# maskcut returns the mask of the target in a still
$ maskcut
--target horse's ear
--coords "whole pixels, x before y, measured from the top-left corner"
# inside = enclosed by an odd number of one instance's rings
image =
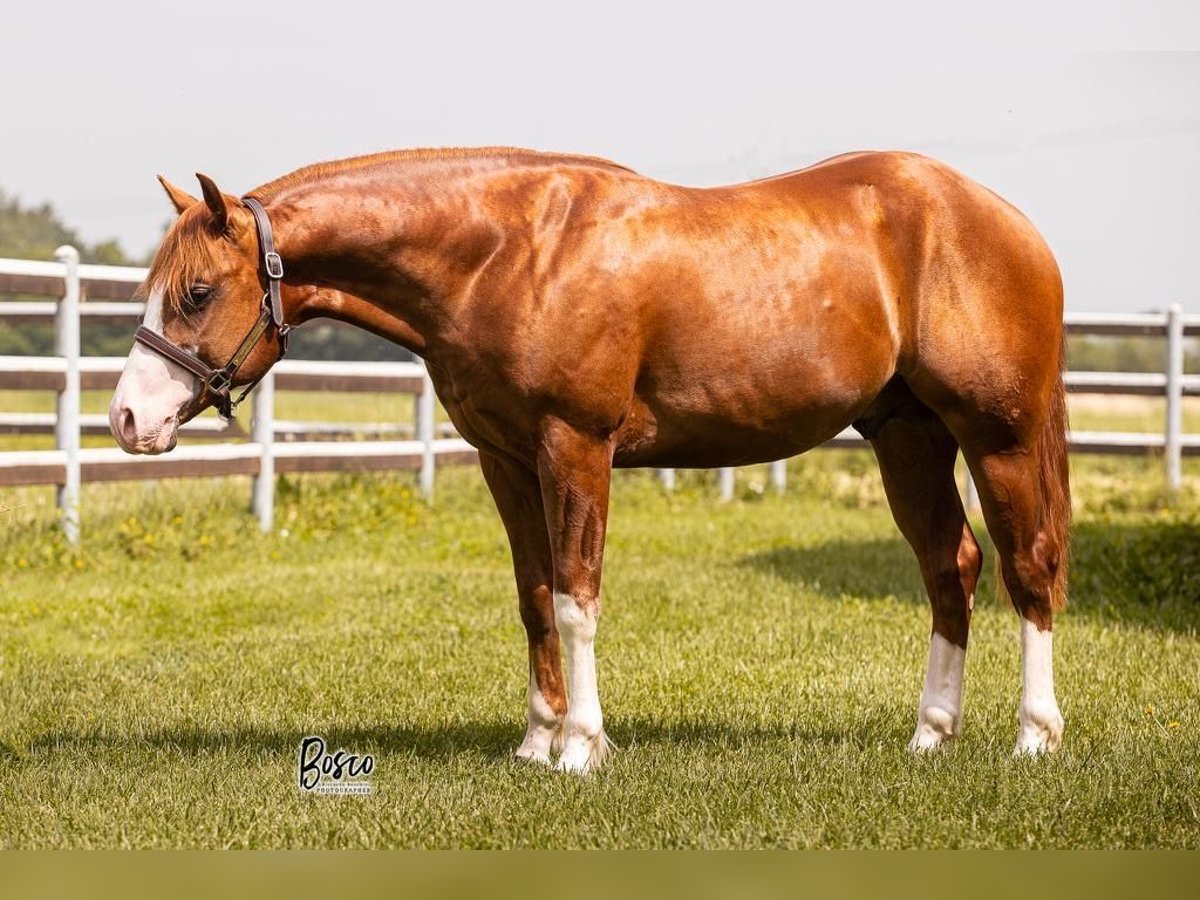
[[[218,230],[224,231],[228,224],[228,211],[226,202],[224,197],[212,179],[198,172],[196,176],[201,185],[204,201],[213,215]]]
[[[199,201],[197,199],[171,183],[160,174],[158,179],[178,214],[182,214],[185,210]]]

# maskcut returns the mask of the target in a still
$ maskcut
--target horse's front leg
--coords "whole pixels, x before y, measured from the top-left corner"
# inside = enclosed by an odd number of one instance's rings
[[[529,696],[526,734],[516,753],[517,757],[547,764],[561,746],[562,724],[567,708],[553,604],[551,556],[540,486],[536,474],[518,464],[481,452],[481,467],[509,538],[517,586],[521,618],[527,634],[529,666]]]
[[[557,420],[545,427],[538,458],[538,469],[548,527],[553,567],[553,598],[556,624],[567,654],[569,696],[562,751],[557,768],[582,774],[602,764],[611,745],[603,728],[593,645],[600,611],[600,589],[611,474],[612,448],[610,442],[575,430]]]

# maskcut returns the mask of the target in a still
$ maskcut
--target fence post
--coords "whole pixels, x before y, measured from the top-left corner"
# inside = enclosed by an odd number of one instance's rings
[[[968,467],[965,472],[965,500],[964,504],[966,512],[971,513],[977,512],[981,509],[977,486]]]
[[[734,495],[735,471],[733,467],[723,467],[719,469],[719,492],[721,501],[728,501],[732,499]]]
[[[258,384],[253,395],[251,438],[260,447],[260,468],[253,480],[252,511],[257,515],[262,532],[270,532],[273,526],[275,487],[274,451],[275,403],[275,377],[273,371],[269,371]]]
[[[436,465],[434,449],[435,425],[435,396],[432,383],[426,367],[422,362],[422,389],[417,401],[415,430],[416,438],[423,444],[421,466],[419,472],[419,491],[427,499],[432,499],[434,489]]]
[[[784,493],[786,489],[787,473],[787,460],[778,460],[769,464],[769,474],[772,485],[775,491],[780,494]]]
[[[672,491],[676,488],[676,470],[673,468],[664,468],[658,470],[658,476],[665,490]]]
[[[56,338],[56,354],[65,360],[65,378],[63,388],[56,398],[56,422],[55,426],[56,448],[65,452],[65,477],[57,492],[57,500],[63,532],[70,543],[78,543],[80,531],[79,503],[81,478],[80,457],[80,323],[79,304],[80,300],[79,253],[74,247],[64,245],[56,249],[55,258],[64,265],[64,293],[58,305],[55,324]]]
[[[1164,453],[1167,485],[1171,493],[1179,492],[1182,481],[1182,408],[1184,356],[1182,305],[1175,303],[1168,308],[1166,323],[1167,340],[1166,353],[1166,408]]]

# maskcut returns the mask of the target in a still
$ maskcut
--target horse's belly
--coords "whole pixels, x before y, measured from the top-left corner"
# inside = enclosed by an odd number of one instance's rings
[[[618,435],[614,464],[621,467],[651,466],[688,468],[754,464],[797,455],[824,443],[849,425],[876,396],[887,378],[814,384],[793,383],[788,390],[772,390],[751,380],[711,382],[678,392],[666,390],[651,396],[639,396]]]
[[[828,272],[749,283],[728,298],[709,292],[684,293],[668,298],[656,312],[656,328],[648,335],[633,391],[633,404],[617,435],[616,466],[706,467],[745,464],[790,457],[831,439],[864,411],[895,372],[898,348],[893,312],[879,288],[877,273],[856,256],[847,256]]]
[[[614,465],[618,467],[708,468],[733,465],[748,465],[792,457],[820,445],[835,436],[853,420],[854,414],[845,414],[832,418],[808,418],[798,421],[781,423],[772,428],[764,430],[734,427],[722,422],[714,422],[711,427],[699,427],[659,429],[655,435],[630,435],[630,441],[622,441],[614,457]]]

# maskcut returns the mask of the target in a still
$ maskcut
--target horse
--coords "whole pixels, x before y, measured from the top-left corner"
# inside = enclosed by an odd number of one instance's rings
[[[170,451],[181,424],[214,403],[228,415],[233,386],[253,384],[282,356],[290,327],[320,315],[349,321],[397,342],[425,360],[437,395],[456,428],[474,447],[510,544],[529,667],[527,726],[516,756],[580,774],[601,766],[612,747],[604,728],[594,659],[611,474],[614,467],[710,467],[754,464],[801,454],[853,425],[873,447],[893,518],[916,556],[932,610],[928,666],[909,749],[932,752],[961,734],[964,661],[982,554],[964,511],[953,472],[960,451],[975,481],[1002,584],[1019,618],[1023,672],[1015,753],[1036,755],[1059,747],[1064,725],[1053,686],[1053,619],[1066,602],[1070,501],[1063,378],[1063,287],[1055,257],[1030,221],[1006,201],[941,162],[911,152],[852,152],[785,174],[731,186],[692,189],[654,180],[605,159],[508,148],[397,151],[308,166],[236,198],[200,174],[201,198],[160,179],[178,216],[162,240],[144,285],[147,313],[110,404],[110,427],[120,446],[132,454]]]

